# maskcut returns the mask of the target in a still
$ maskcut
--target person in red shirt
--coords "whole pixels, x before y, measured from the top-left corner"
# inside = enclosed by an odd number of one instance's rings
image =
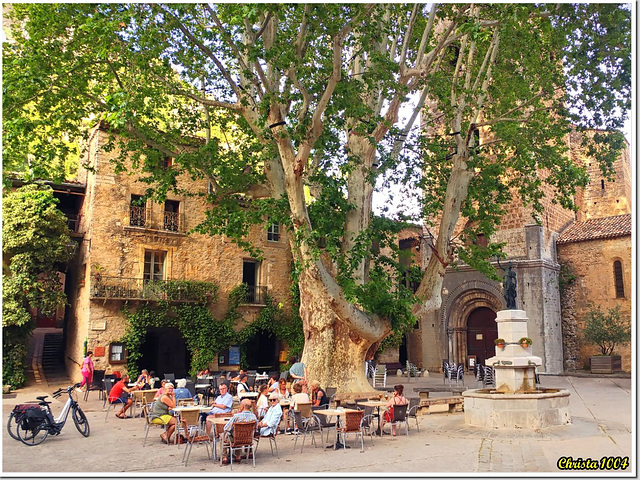
[[[109,399],[110,403],[122,403],[123,407],[119,412],[115,414],[119,418],[126,418],[126,412],[133,402],[129,395],[130,392],[140,389],[136,386],[132,387],[128,387],[129,378],[127,374],[123,374],[121,380],[114,384],[109,393]]]

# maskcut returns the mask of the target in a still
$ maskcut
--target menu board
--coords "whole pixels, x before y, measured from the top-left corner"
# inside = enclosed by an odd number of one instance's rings
[[[240,363],[240,346],[230,346],[229,349],[228,364],[231,365],[239,365]]]

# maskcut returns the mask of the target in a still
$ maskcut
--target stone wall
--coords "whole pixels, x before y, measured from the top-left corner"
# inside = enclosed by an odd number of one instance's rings
[[[558,257],[560,262],[567,265],[570,271],[575,277],[575,282],[563,299],[563,322],[568,324],[563,333],[564,347],[567,351],[565,355],[565,363],[576,355],[576,368],[588,368],[590,355],[598,353],[597,347],[585,344],[581,340],[581,331],[584,327],[584,320],[591,304],[599,306],[605,311],[619,305],[622,318],[631,319],[631,268],[631,236],[562,244],[558,245]],[[621,261],[623,272],[624,298],[616,298],[613,264],[616,260]],[[623,370],[631,372],[631,349],[629,344],[616,347],[615,353],[622,355]]]
[[[243,281],[243,260],[251,259],[250,255],[224,236],[215,237],[188,232],[205,219],[207,206],[201,197],[168,193],[168,200],[180,201],[180,227],[178,232],[163,229],[164,205],[147,200],[147,223],[144,227],[130,226],[130,203],[132,194],[143,195],[148,185],[137,180],[138,176],[125,173],[116,173],[110,160],[118,156],[119,151],[105,152],[99,148],[107,141],[107,133],[97,128],[93,133],[85,160],[95,168],[95,172],[80,172],[87,176],[87,192],[83,207],[81,228],[85,236],[79,253],[80,259],[77,274],[82,280],[70,315],[67,348],[74,358],[82,358],[82,344],[87,336],[90,351],[104,345],[107,356],[109,344],[120,339],[125,331],[125,321],[121,312],[123,302],[90,298],[90,288],[99,264],[101,275],[135,279],[143,279],[145,251],[164,251],[164,279],[212,281],[219,285],[218,301],[210,307],[214,318],[221,318],[227,310],[229,292]],[[251,230],[248,240],[263,251],[258,274],[259,285],[267,287],[269,294],[286,308],[290,305],[289,290],[289,277],[292,261],[286,233],[281,226],[279,242],[268,241],[266,229],[254,226]],[[194,193],[207,193],[208,184],[207,180],[192,180],[183,175],[178,180],[178,189]],[[96,357],[96,369],[103,369],[106,358]]]
[[[582,221],[592,218],[599,218],[631,213],[632,183],[629,148],[627,146],[614,163],[615,174],[611,180],[607,179],[602,173],[598,163],[593,157],[589,156],[580,144],[582,134],[575,132],[570,137],[572,157],[578,164],[585,166],[590,177],[590,182],[586,188],[578,190],[575,201],[579,208],[577,214],[577,220]],[[590,132],[591,136],[595,132]]]

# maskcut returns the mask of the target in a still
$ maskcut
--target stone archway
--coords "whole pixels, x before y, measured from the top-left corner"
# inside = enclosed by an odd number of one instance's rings
[[[496,312],[504,308],[503,304],[498,295],[497,289],[491,285],[491,291],[480,288],[475,288],[461,289],[459,294],[450,302],[450,308],[447,309],[446,326],[449,360],[453,362],[467,364],[467,320],[470,314],[475,310],[482,307],[488,308]]]

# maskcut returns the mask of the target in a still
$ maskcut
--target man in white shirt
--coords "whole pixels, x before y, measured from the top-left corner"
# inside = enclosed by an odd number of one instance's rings
[[[282,409],[279,403],[279,397],[277,393],[274,392],[270,394],[269,399],[270,407],[261,421],[257,425],[260,429],[260,436],[267,436],[275,433],[282,417]]]
[[[220,395],[216,398],[212,404],[212,408],[207,416],[206,429],[207,434],[211,434],[213,414],[218,413],[230,413],[232,409],[233,405],[233,397],[228,392],[228,388],[226,384],[222,383],[219,386]]]

